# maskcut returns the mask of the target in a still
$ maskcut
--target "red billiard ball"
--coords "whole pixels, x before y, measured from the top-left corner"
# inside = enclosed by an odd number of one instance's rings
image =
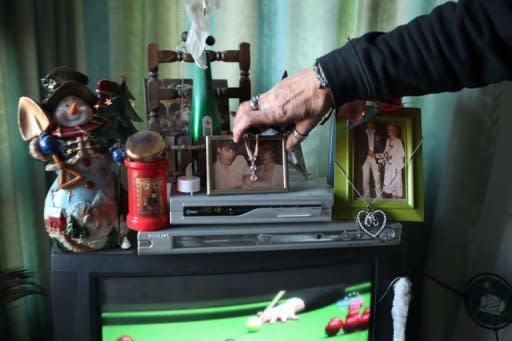
[[[347,333],[349,333],[359,328],[360,325],[361,315],[358,315],[354,316],[347,318],[343,327],[343,330]]]
[[[325,331],[328,336],[333,336],[337,334],[343,327],[343,322],[341,319],[337,317],[333,317],[328,323],[325,328]]]
[[[370,314],[365,312],[361,317],[359,323],[360,327],[367,327],[369,324],[370,318]]]
[[[330,323],[343,325],[343,320],[339,317],[334,317],[330,319],[329,322]]]

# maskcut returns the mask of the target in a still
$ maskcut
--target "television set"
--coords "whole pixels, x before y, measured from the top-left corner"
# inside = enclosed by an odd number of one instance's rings
[[[137,256],[135,251],[116,250],[85,254],[69,254],[54,248],[52,252],[52,297],[55,340],[120,340],[124,335],[136,341],[151,340],[231,340],[308,340],[320,340],[326,337],[325,327],[333,317],[339,317],[346,325],[348,317],[368,315],[366,323],[352,324],[352,328],[341,329],[336,337],[342,340],[363,340],[376,341],[392,339],[391,295],[381,298],[393,279],[404,272],[404,246],[394,246],[276,251],[146,256]],[[298,313],[300,319],[263,325],[256,331],[250,331],[246,325],[247,319],[264,310],[279,290],[287,290],[278,305],[293,297],[306,298],[306,310]]]

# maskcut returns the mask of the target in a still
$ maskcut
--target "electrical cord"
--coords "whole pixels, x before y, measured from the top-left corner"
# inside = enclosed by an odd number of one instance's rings
[[[428,279],[442,287],[452,292],[461,297],[464,297],[464,292],[454,288],[441,281],[427,273],[424,273],[424,276]]]
[[[377,303],[381,303],[381,302],[385,297],[388,293],[391,288],[401,277],[395,277],[390,283],[383,294],[382,294]]]

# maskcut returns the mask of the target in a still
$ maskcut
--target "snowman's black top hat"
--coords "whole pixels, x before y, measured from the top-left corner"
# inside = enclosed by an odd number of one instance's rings
[[[59,66],[46,75],[41,81],[41,82],[47,93],[47,95],[42,104],[47,111],[51,113],[63,98],[69,96],[75,96],[84,100],[92,106],[95,104],[96,100],[95,94],[87,88],[88,78],[87,76],[67,66]]]

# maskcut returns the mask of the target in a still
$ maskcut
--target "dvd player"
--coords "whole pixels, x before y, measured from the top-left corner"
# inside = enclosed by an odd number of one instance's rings
[[[322,223],[281,224],[277,225],[269,224],[257,224],[250,226],[193,226],[170,228],[165,230],[146,232],[138,232],[138,255],[144,255],[207,253],[234,252],[269,251],[300,249],[389,246],[400,244],[402,227],[397,223],[387,225],[376,239],[364,233],[354,222],[331,222]]]
[[[290,192],[280,193],[254,194],[220,195],[215,196],[203,194],[188,195],[184,194],[174,194],[169,198],[170,216],[170,225],[230,224],[253,223],[280,223],[303,222],[330,222],[332,217],[333,195],[333,189],[320,179],[310,179],[290,183]]]

